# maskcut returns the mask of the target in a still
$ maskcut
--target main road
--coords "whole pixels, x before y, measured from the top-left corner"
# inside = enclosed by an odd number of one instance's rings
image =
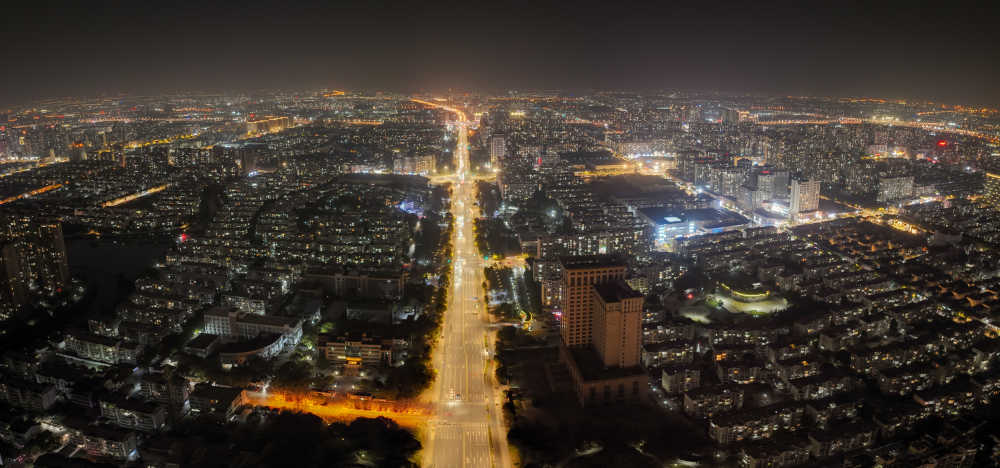
[[[501,397],[492,364],[495,336],[490,330],[482,284],[484,263],[475,244],[474,222],[479,212],[476,203],[475,181],[468,172],[469,162],[467,124],[466,116],[461,110],[426,101],[416,101],[423,104],[443,108],[457,115],[458,135],[455,155],[457,168],[452,186],[451,211],[454,220],[451,288],[442,326],[442,336],[434,353],[434,361],[438,372],[436,382],[429,391],[431,401],[435,404],[436,413],[430,424],[424,465],[434,468],[477,467],[510,467],[511,463],[501,409]]]

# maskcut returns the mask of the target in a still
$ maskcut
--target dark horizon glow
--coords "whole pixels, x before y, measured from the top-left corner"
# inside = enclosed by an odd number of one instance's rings
[[[155,93],[180,90],[327,87],[400,91],[463,89],[675,89],[789,95],[864,96],[917,99],[970,104],[1000,104],[1000,88],[994,87],[1000,66],[995,6],[908,7],[905,11],[889,5],[721,4],[696,9],[667,3],[648,6],[608,3],[478,5],[469,3],[435,6],[375,1],[354,6],[311,4],[271,6],[253,2],[225,5],[151,5],[143,3],[76,3],[46,8],[33,2],[6,7],[1,35],[6,84],[0,91],[0,108],[49,97],[122,93]]]

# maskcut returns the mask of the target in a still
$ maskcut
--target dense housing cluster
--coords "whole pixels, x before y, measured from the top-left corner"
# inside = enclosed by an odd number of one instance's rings
[[[493,412],[492,391],[503,390],[506,400],[496,408],[525,461],[560,465],[573,457],[636,452],[671,462],[729,463],[744,466],[983,466],[997,461],[996,397],[1000,387],[997,311],[1000,304],[1000,231],[997,111],[885,100],[628,93],[412,96],[327,91],[257,95],[200,95],[52,101],[0,115],[0,458],[64,457],[161,467],[216,462],[224,444],[214,437],[212,452],[185,453],[205,432],[224,425],[246,467],[268,456],[247,434],[275,429],[283,419],[268,407],[279,403],[323,415],[366,411],[404,418]],[[481,457],[499,435],[487,425],[435,425],[440,448],[473,444]],[[452,350],[447,364],[434,370],[431,351],[441,333],[487,362],[483,370]],[[486,383],[441,390],[429,409],[406,406],[434,381],[465,381],[463,371]],[[591,415],[635,420],[613,435],[597,426]],[[444,311],[469,311],[469,320],[441,327]],[[329,437],[363,439],[346,427],[324,429]],[[491,320],[482,341],[466,324]]]

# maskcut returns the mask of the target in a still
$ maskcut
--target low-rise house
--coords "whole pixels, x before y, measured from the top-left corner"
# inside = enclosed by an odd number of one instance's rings
[[[12,406],[39,412],[47,410],[56,403],[58,396],[58,391],[53,384],[41,384],[16,377],[0,375],[0,400],[5,401]]]
[[[874,424],[878,427],[879,433],[883,438],[890,439],[909,431],[916,425],[933,415],[933,407],[922,405],[913,401],[903,402],[880,402],[873,417]]]
[[[876,440],[877,428],[872,424],[864,422],[851,422],[831,427],[829,430],[809,433],[810,451],[813,457],[820,459],[871,447]]]
[[[785,468],[805,465],[809,461],[810,453],[808,446],[808,441],[805,437],[788,436],[758,441],[751,441],[738,444],[734,447],[740,468]]]
[[[880,391],[886,394],[901,395],[908,395],[914,392],[924,390],[936,385],[947,383],[944,381],[954,377],[947,373],[948,369],[933,362],[924,362],[900,367],[881,369],[876,371],[875,375]]]
[[[132,429],[147,432],[154,432],[162,429],[166,421],[166,411],[162,405],[126,398],[116,395],[101,397],[99,404],[101,417],[107,419],[110,423],[126,429]]]
[[[715,364],[717,377],[722,383],[745,384],[757,383],[764,375],[765,371],[765,364],[761,359],[754,357],[745,357],[743,358],[718,360]]]
[[[789,380],[786,384],[787,389],[794,399],[799,400],[817,400],[826,398],[841,393],[851,391],[857,387],[858,381],[852,376],[840,373],[833,373],[829,374],[821,374],[794,380]]]
[[[334,364],[348,367],[378,367],[394,365],[399,359],[399,355],[405,348],[405,341],[396,339],[374,337],[366,334],[356,335],[349,334],[337,336],[322,334],[318,337],[317,346],[321,354],[329,361]]]
[[[793,432],[801,428],[804,411],[804,404],[796,402],[778,404],[712,417],[709,422],[709,437],[718,444],[728,444],[748,440],[758,440],[771,438],[776,432],[781,430]]]
[[[65,340],[65,346],[67,350],[71,351],[77,356],[86,360],[95,361],[100,364],[135,363],[140,350],[138,343],[129,343],[117,338],[103,336],[81,331],[69,333]]]
[[[151,401],[166,405],[169,410],[179,414],[185,414],[189,408],[190,382],[185,378],[178,375],[168,376],[162,373],[146,373],[140,379],[137,395],[147,401]]]
[[[826,429],[832,424],[844,421],[854,420],[859,414],[862,402],[862,395],[855,392],[848,392],[817,400],[810,400],[805,402],[805,413],[808,419],[812,424],[821,429]]]
[[[687,392],[699,387],[701,383],[701,369],[683,366],[668,366],[661,369],[661,385],[664,391],[668,394],[677,394]]]
[[[227,418],[233,414],[240,407],[246,404],[247,400],[246,391],[239,388],[216,386],[209,384],[198,384],[192,392],[190,396],[190,404],[192,413],[214,415],[221,418]]]
[[[775,368],[780,377],[785,380],[791,380],[812,377],[820,374],[821,366],[822,363],[819,356],[814,354],[800,356],[787,358],[774,363]]]
[[[111,426],[103,425],[94,425],[73,420],[64,422],[66,442],[70,445],[78,448],[88,455],[98,458],[110,458],[116,460],[134,460],[138,458],[138,446],[135,432]]]
[[[211,333],[202,333],[197,336],[184,345],[184,351],[186,353],[204,359],[213,354],[218,348],[221,343],[221,337]]]
[[[684,412],[690,416],[702,418],[710,417],[732,411],[742,409],[744,400],[744,391],[736,385],[704,387],[684,392]]]
[[[654,343],[644,343],[642,347],[641,358],[644,367],[648,369],[658,367],[685,364],[690,364],[695,359],[694,347],[694,343],[686,341],[665,341]]]
[[[20,416],[12,416],[8,417],[0,418],[0,439],[9,443],[17,447],[22,447],[32,439],[36,435],[41,432],[41,425],[31,418]]]

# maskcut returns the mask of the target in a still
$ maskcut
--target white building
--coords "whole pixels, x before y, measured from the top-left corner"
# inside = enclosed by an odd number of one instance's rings
[[[499,162],[506,157],[506,140],[504,134],[493,134],[490,139],[490,156],[491,166],[496,167]]]
[[[286,343],[297,344],[302,337],[302,319],[291,317],[267,316],[248,314],[235,309],[220,307],[205,312],[205,333],[214,334],[229,340],[248,340],[265,333],[281,335]]]
[[[790,215],[794,218],[799,213],[814,211],[818,209],[821,183],[819,180],[793,180],[791,184],[791,193],[789,211]]]

